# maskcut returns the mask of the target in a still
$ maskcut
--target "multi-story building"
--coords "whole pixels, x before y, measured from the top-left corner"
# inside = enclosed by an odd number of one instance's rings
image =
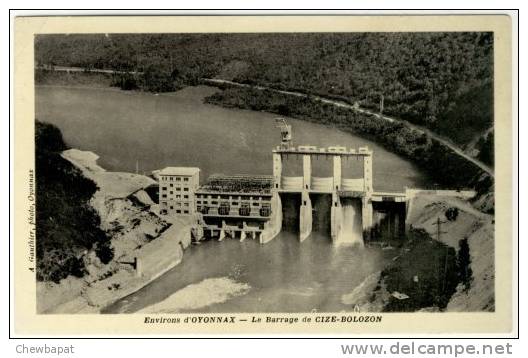
[[[225,230],[244,237],[248,234],[254,237],[260,234],[264,229],[264,225],[270,218],[272,209],[271,204],[272,194],[271,189],[273,180],[271,176],[239,175],[213,175],[196,191],[196,200],[197,210],[202,216],[205,236],[212,236],[221,235]]]
[[[195,193],[199,186],[199,168],[193,167],[167,167],[159,172],[159,197],[160,213],[166,215],[191,215],[196,213],[195,197]]]

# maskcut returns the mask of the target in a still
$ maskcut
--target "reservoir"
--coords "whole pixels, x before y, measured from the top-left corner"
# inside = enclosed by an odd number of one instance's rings
[[[271,150],[280,143],[280,134],[275,122],[276,114],[225,108],[203,103],[203,98],[219,90],[206,86],[189,87],[175,93],[158,95],[138,92],[127,92],[113,89],[36,86],[36,119],[54,124],[60,128],[67,143],[74,148],[92,151],[100,156],[98,163],[107,170],[134,172],[138,163],[140,172],[146,173],[169,166],[195,166],[201,168],[201,180],[214,173],[233,174],[272,174]],[[353,307],[342,302],[342,296],[348,294],[368,276],[382,269],[395,253],[374,248],[334,247],[328,235],[315,231],[301,245],[296,234],[286,230],[267,245],[259,245],[257,241],[247,240],[241,243],[235,240],[212,241],[193,246],[186,250],[181,264],[142,289],[107,308],[106,313],[161,312],[267,312],[352,311]],[[401,191],[406,187],[419,187],[426,184],[424,176],[415,166],[368,140],[325,126],[287,118],[293,129],[293,140],[296,145],[332,146],[340,145],[352,148],[367,146],[373,150],[373,179],[375,191]]]

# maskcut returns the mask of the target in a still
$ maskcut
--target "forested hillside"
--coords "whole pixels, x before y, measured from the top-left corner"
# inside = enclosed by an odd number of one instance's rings
[[[36,159],[37,217],[37,280],[42,281],[51,281],[58,282],[69,275],[81,277],[85,272],[83,257],[86,251],[94,249],[98,257],[105,263],[109,262],[113,256],[113,252],[110,246],[110,238],[100,228],[100,218],[88,203],[97,188],[94,182],[84,177],[81,172],[68,161],[61,157],[61,152],[68,148],[63,140],[60,130],[51,124],[36,121],[35,134]]]
[[[446,187],[459,189],[466,188],[475,188],[479,195],[488,192],[493,183],[492,179],[472,163],[452,153],[448,148],[429,138],[425,135],[412,130],[400,123],[393,123],[379,119],[374,116],[314,101],[308,97],[304,98],[284,95],[267,90],[232,88],[228,86],[222,91],[206,98],[206,102],[227,107],[240,108],[258,111],[264,111],[327,125],[373,140],[390,150],[420,165],[436,184]]]
[[[214,77],[338,98],[379,111],[382,102],[384,113],[430,128],[463,146],[493,125],[493,33],[322,33],[318,34],[161,34],[139,35],[45,35],[36,38],[36,59],[38,64],[72,66],[142,72],[141,76],[120,75],[113,83],[130,88],[140,88],[150,91],[172,91],[189,84],[197,84],[202,77]],[[480,157],[491,162],[492,153],[482,153]],[[482,145],[483,149],[489,149],[489,145]]]

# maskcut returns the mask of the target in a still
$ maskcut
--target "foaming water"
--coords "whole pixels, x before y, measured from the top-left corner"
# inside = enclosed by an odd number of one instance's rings
[[[348,245],[360,247],[364,246],[362,235],[361,216],[361,208],[356,205],[350,203],[342,206],[341,210],[342,216],[342,224],[341,228],[336,244],[339,246]]]

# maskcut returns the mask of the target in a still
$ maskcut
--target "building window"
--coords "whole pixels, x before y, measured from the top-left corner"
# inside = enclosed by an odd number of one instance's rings
[[[181,191],[181,188],[180,187],[176,187],[176,191]]]
[[[178,177],[177,176],[176,181],[181,181],[181,179],[182,178]]]
[[[176,213],[180,214],[181,212],[181,210],[176,210]]]
[[[259,204],[258,202],[253,202],[252,205],[256,207],[260,205]]]
[[[170,187],[173,187],[173,185],[174,184],[170,183]]]
[[[188,182],[186,181],[189,181],[189,179],[190,178],[186,177],[185,176],[184,181]]]
[[[189,205],[188,201],[187,203],[186,201],[184,204],[185,207],[188,207]]]
[[[265,217],[269,217],[271,213],[271,208],[270,204],[264,204],[263,206],[259,211],[261,216]]]
[[[179,199],[181,198],[181,195],[176,195],[176,198]]]
[[[184,214],[188,214],[190,212],[188,210],[184,210]]]
[[[249,216],[250,214],[250,208],[248,203],[242,203],[240,208],[239,211],[239,215],[242,216]]]
[[[182,189],[187,192],[190,190],[188,189],[190,188],[186,187]]]
[[[174,194],[174,192],[172,191],[170,191],[170,194]]]
[[[166,198],[168,196],[166,194],[162,194],[162,198]]]
[[[172,206],[170,206],[171,211],[173,209],[175,208]]]

